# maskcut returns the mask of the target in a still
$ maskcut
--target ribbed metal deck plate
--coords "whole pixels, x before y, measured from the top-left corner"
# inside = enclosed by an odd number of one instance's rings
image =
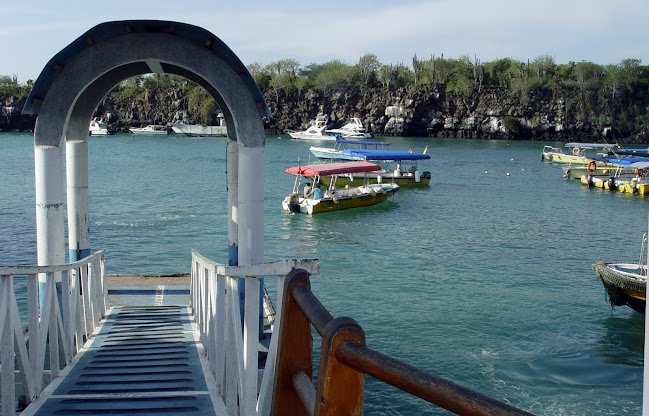
[[[146,306],[128,307],[114,307],[92,344],[35,415],[98,415],[102,414],[143,416],[152,415],[215,415],[196,347],[187,308],[183,306]]]

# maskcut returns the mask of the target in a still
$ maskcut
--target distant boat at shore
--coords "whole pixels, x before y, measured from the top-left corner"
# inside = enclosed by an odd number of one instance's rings
[[[344,139],[365,139],[374,137],[372,134],[367,132],[363,126],[362,122],[360,118],[351,118],[349,123],[338,129],[334,129],[326,130],[326,134],[331,134],[342,137]]]
[[[110,135],[114,134],[114,130],[109,130],[106,123],[104,123],[100,118],[95,118],[90,122],[89,129],[89,135],[95,135],[93,136],[102,135]]]
[[[205,126],[193,124],[177,123],[171,123],[171,127],[174,133],[187,136],[194,137],[221,136],[227,136],[227,126]]]
[[[174,133],[186,136],[195,137],[203,137],[218,136],[227,137],[227,129],[224,117],[221,112],[217,114],[218,125],[210,126],[205,126],[197,124],[192,124],[183,122],[175,123],[170,123],[169,125]]]
[[[167,126],[159,125],[148,125],[141,128],[129,128],[130,132],[137,135],[165,135],[169,134],[169,129]]]
[[[325,131],[329,123],[329,117],[326,115],[318,115],[316,119],[311,121],[307,129],[303,131],[287,130],[287,132],[293,139],[314,140],[327,140],[334,141],[342,135],[334,133],[330,134]]]

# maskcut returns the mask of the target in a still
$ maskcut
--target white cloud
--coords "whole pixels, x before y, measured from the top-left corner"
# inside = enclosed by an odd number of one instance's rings
[[[9,17],[0,29],[0,34],[7,40],[9,60],[0,60],[0,74],[31,73],[34,78],[49,59],[62,48],[91,27],[103,21],[131,19],[153,19],[176,20],[204,27],[222,39],[246,63],[258,62],[265,63],[290,57],[305,65],[339,59],[351,64],[366,53],[375,53],[381,62],[410,64],[413,56],[427,57],[433,54],[456,58],[466,55],[488,61],[504,57],[525,60],[546,54],[553,56],[558,63],[586,60],[601,64],[616,63],[625,58],[637,58],[649,64],[648,27],[645,21],[649,13],[649,3],[644,0],[619,0],[614,2],[601,0],[549,0],[543,3],[511,0],[411,0],[396,2],[384,0],[345,2],[338,0],[315,6],[294,0],[279,2],[252,1],[220,4],[211,0],[149,0],[137,3],[119,0],[91,8],[80,0],[68,1],[66,6],[43,0],[36,0],[27,7],[13,3],[6,10]]]

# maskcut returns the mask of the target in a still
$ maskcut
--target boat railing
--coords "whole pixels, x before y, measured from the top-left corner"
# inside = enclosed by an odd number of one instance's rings
[[[272,415],[328,415],[332,414],[359,415],[363,414],[364,378],[366,374],[459,415],[531,415],[524,411],[458,385],[452,382],[422,371],[405,363],[366,347],[364,330],[352,319],[345,317],[334,318],[320,302],[310,289],[309,273],[305,270],[294,270],[284,280],[281,311],[279,319],[279,340]],[[311,325],[320,334],[322,341],[317,383],[314,388]]]
[[[318,273],[319,264],[317,259],[303,260],[283,260],[269,263],[241,266],[227,266],[210,260],[203,256],[196,250],[192,250],[192,258],[190,300],[195,322],[209,367],[222,401],[218,401],[218,407],[230,414],[255,415],[266,415],[270,414],[276,359],[280,330],[276,324],[274,326],[264,368],[259,367],[259,340],[260,282],[258,278],[264,276],[278,276],[277,287],[282,288],[286,275],[297,269],[305,269],[314,274]],[[238,281],[241,277],[245,280],[245,313],[242,321],[240,311]],[[278,290],[277,306],[282,304],[281,291]],[[266,315],[275,313],[268,304]],[[281,319],[281,309],[276,312],[276,319]],[[263,369],[263,375],[259,385],[259,374]]]
[[[43,266],[0,266],[0,349],[2,416],[12,416],[16,414],[16,396],[24,406],[36,398],[50,382],[60,375],[62,369],[71,361],[93,332],[105,314],[107,293],[104,266],[104,251],[98,251],[81,260],[63,265]],[[19,311],[14,282],[23,278],[27,296],[27,322],[24,318]],[[25,292],[21,283],[20,294]]]

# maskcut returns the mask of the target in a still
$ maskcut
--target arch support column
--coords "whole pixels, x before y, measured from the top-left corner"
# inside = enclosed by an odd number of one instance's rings
[[[61,147],[45,146],[34,146],[35,172],[36,231],[37,237],[37,265],[42,266],[65,264],[64,219],[63,166],[63,156]],[[46,275],[39,275],[39,286],[43,294]],[[60,282],[60,275],[55,279]],[[43,298],[39,304],[43,305]]]
[[[246,147],[239,144],[239,197],[238,201],[239,221],[239,257],[241,264],[255,264],[263,262],[264,226],[264,147]],[[245,279],[245,309],[246,313],[243,345],[244,349],[244,371],[246,375],[243,380],[257,380],[254,375],[257,370],[256,363],[246,363],[245,361],[251,357],[256,360],[263,315],[263,299],[261,295],[263,286],[263,277],[258,279],[250,278]],[[257,386],[255,382],[254,385],[244,385],[244,405],[255,403],[249,400],[257,396]],[[252,311],[258,311],[258,316],[250,318],[246,315]],[[252,406],[250,409],[244,409],[244,414],[250,414],[255,410]],[[248,334],[259,334],[253,339],[249,339]]]
[[[73,141],[69,140],[66,143],[66,167],[67,201],[68,239],[69,262],[73,262],[82,259],[90,255],[88,184],[88,140]]]

